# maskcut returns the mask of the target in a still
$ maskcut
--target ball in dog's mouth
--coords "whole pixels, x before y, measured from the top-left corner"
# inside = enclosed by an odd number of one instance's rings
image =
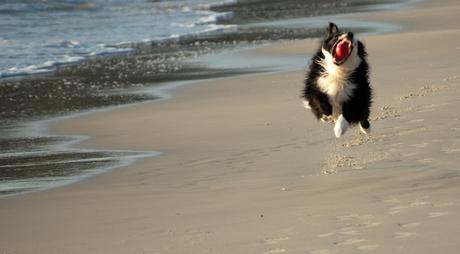
[[[352,43],[349,39],[345,38],[343,39],[338,41],[334,46],[333,51],[333,55],[335,64],[339,65],[345,62],[350,55],[353,49],[353,47]]]

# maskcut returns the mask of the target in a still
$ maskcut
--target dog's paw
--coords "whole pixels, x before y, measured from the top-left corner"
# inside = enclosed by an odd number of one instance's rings
[[[303,106],[307,109],[311,109],[311,107],[309,101],[305,100],[303,100]]]
[[[371,129],[369,125],[369,128],[364,128],[361,124],[360,126],[360,131],[364,134],[369,135],[371,133]]]
[[[338,138],[342,136],[347,130],[350,124],[349,123],[343,116],[344,115],[340,115],[337,120],[334,127],[334,132],[336,137]]]
[[[364,134],[369,135],[371,131],[370,125],[368,121],[366,119],[365,121],[361,121],[359,125],[360,125],[360,131]]]

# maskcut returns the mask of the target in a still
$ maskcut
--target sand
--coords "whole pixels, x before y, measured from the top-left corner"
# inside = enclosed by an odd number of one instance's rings
[[[417,4],[415,9],[346,16],[354,19],[392,22],[403,26],[400,32],[362,38],[368,49],[375,95],[375,102],[371,119],[372,136],[362,136],[357,128],[349,130],[343,138],[334,139],[333,126],[319,123],[302,106],[299,98],[304,72],[296,71],[207,81],[170,90],[175,99],[152,102],[84,116],[59,122],[50,127],[53,133],[88,135],[93,137],[78,145],[82,147],[161,151],[162,155],[141,160],[130,166],[99,175],[69,186],[0,200],[0,253],[295,253],[327,254],[336,253],[459,253],[460,158],[460,117],[456,111],[460,106],[460,66],[457,59],[460,52],[459,1],[442,0]],[[310,54],[317,44],[318,40],[303,40],[269,47],[250,54]]]

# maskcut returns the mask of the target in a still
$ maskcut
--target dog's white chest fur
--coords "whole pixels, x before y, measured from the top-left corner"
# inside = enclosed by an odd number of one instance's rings
[[[352,95],[354,88],[355,90],[356,85],[348,81],[348,73],[341,72],[337,72],[333,73],[325,72],[318,79],[318,85],[323,92],[328,95],[330,102],[333,108],[333,117],[335,121],[342,112],[342,104],[348,100]]]
[[[332,116],[334,121],[342,114],[342,104],[351,98],[354,88],[356,88],[356,84],[349,81],[350,74],[356,69],[361,60],[357,57],[356,50],[354,50],[348,60],[342,65],[333,64],[333,56],[323,49],[323,53],[325,57],[319,64],[323,66],[325,70],[320,76],[317,81],[317,83],[322,92],[328,95],[330,104],[333,108],[333,112]]]

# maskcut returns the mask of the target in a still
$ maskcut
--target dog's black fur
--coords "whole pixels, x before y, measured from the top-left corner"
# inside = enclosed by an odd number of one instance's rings
[[[372,91],[369,80],[369,67],[367,61],[367,55],[363,43],[355,39],[353,33],[342,33],[334,23],[330,23],[325,37],[322,41],[320,47],[312,59],[305,81],[305,86],[302,96],[305,100],[305,104],[310,107],[317,119],[333,121],[336,122],[335,134],[339,138],[346,130],[349,124],[354,125],[359,123],[363,132],[367,134],[370,129],[369,118],[372,101]],[[350,55],[342,63],[337,63],[334,54],[335,47],[339,41],[345,38],[353,45]],[[347,126],[343,129],[337,130],[338,119],[341,113]],[[330,80],[327,75],[337,75],[333,78],[334,84],[324,84],[324,80]],[[327,92],[329,88],[334,91],[338,89],[338,92]],[[342,98],[335,93],[344,93]],[[329,54],[329,60],[326,60],[326,54]],[[328,87],[330,86],[337,86],[341,88]],[[323,82],[320,86],[319,82]]]

